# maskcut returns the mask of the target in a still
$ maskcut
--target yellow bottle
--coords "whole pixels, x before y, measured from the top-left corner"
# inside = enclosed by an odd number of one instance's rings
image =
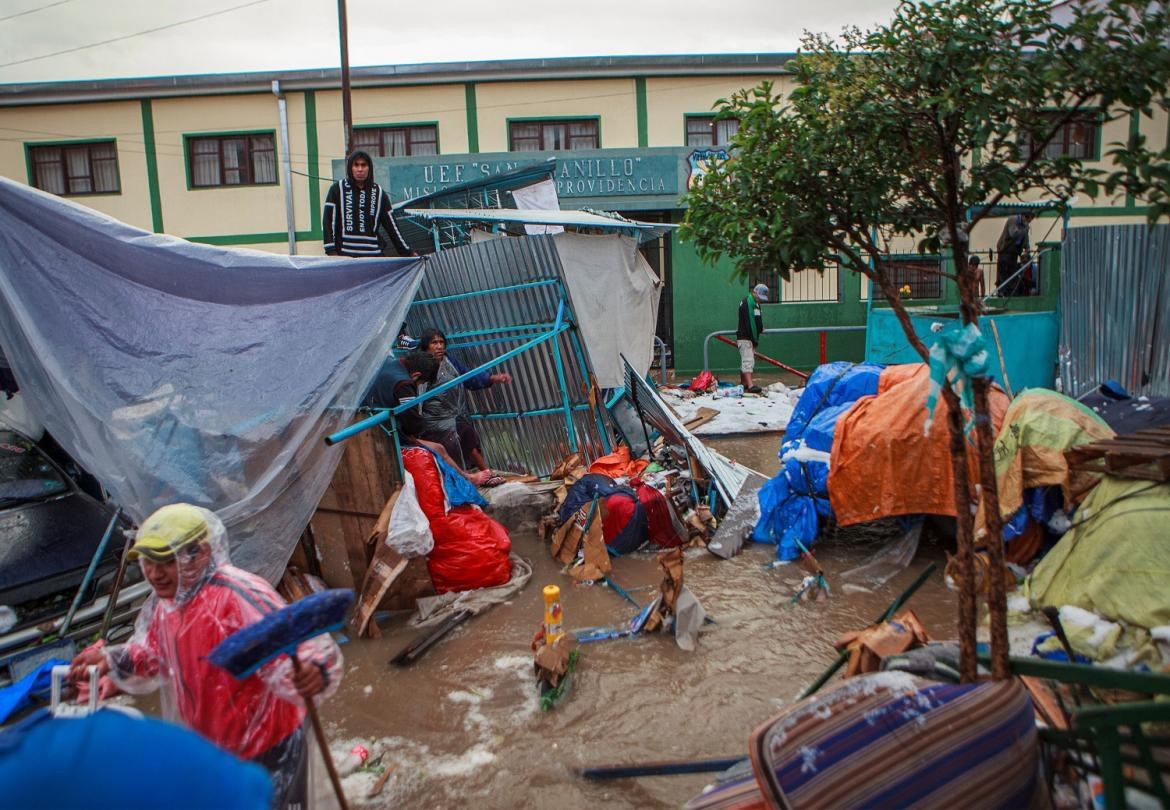
[[[564,634],[562,627],[562,608],[560,602],[560,588],[556,585],[546,585],[542,592],[545,605],[544,627],[546,644],[552,644]]]

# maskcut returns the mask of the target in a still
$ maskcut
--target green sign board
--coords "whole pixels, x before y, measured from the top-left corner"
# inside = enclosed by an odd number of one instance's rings
[[[555,152],[516,152],[442,155],[400,158],[374,158],[375,180],[386,189],[395,203],[437,192],[453,186],[484,179],[519,167],[542,163],[553,157],[557,159],[553,176],[559,196],[567,207],[599,207],[635,209],[676,208],[680,196],[684,193],[691,170],[689,158],[694,149],[668,147],[662,148],[582,150]],[[339,177],[344,170],[344,161],[333,161],[334,176]]]

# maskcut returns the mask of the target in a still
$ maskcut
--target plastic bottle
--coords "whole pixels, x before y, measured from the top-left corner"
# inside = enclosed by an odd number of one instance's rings
[[[356,744],[337,764],[337,769],[339,776],[344,777],[357,771],[369,759],[369,751],[363,744]]]
[[[545,633],[545,644],[554,644],[563,634],[562,625],[562,610],[560,602],[560,587],[555,585],[546,585],[542,592],[545,605],[544,627]]]

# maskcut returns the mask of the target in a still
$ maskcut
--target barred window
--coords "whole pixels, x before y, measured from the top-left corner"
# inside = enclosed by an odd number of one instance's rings
[[[186,136],[189,163],[188,168],[192,187],[208,187],[275,184],[277,180],[274,132],[253,134],[214,136]]]
[[[686,146],[708,147],[728,144],[739,128],[740,122],[736,119],[715,120],[715,116],[709,116],[687,115],[686,120]]]
[[[887,260],[886,269],[895,289],[899,290],[907,285],[910,289],[910,298],[919,299],[927,299],[940,298],[942,294],[941,275],[941,258],[928,257],[906,257]]]
[[[32,185],[44,191],[63,196],[120,193],[120,183],[115,140],[36,146],[29,146]]]
[[[599,128],[597,119],[578,120],[516,121],[509,122],[509,151],[539,151],[560,150],[599,149]]]
[[[359,127],[354,130],[354,147],[368,152],[375,157],[429,156],[438,154],[437,125],[400,125],[380,127]]]

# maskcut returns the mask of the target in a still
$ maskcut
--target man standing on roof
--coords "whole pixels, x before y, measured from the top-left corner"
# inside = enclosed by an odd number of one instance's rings
[[[762,394],[762,388],[753,384],[754,360],[754,351],[758,344],[763,328],[760,303],[769,301],[768,287],[762,283],[754,286],[739,306],[736,336],[741,362],[741,382],[746,393]]]
[[[327,195],[322,217],[324,247],[326,254],[354,257],[373,257],[390,255],[405,256],[418,255],[408,247],[393,217],[390,198],[373,179],[372,159],[366,152],[357,150],[347,159],[346,178],[333,183]],[[392,253],[381,237],[382,232],[388,235],[393,247]]]
[[[342,658],[336,643],[325,633],[299,645],[300,668],[295,671],[288,656],[276,658],[242,681],[206,660],[210,652],[227,637],[286,604],[265,580],[229,564],[226,530],[215,512],[180,502],[160,508],[142,523],[129,556],[137,559],[153,591],[138,616],[133,637],[127,644],[105,647],[99,641],[73,658],[70,675],[74,683],[85,683],[87,666],[96,665],[102,677],[102,697],[120,690],[139,694],[160,689],[164,718],[183,724],[231,753],[264,766],[272,776],[274,809],[307,807],[307,748],[303,722],[306,712],[303,701],[335,691],[342,673]]]

